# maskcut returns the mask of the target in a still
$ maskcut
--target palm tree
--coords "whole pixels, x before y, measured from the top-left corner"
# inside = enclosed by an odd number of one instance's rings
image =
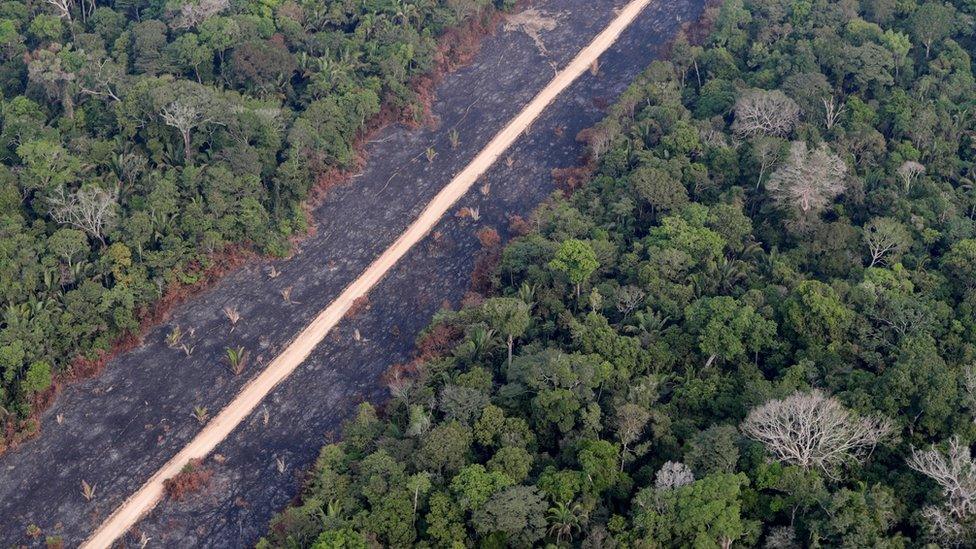
[[[579,533],[586,518],[586,514],[578,504],[569,505],[560,503],[548,510],[547,517],[550,524],[548,532],[550,536],[554,535],[557,546],[565,535],[567,540],[571,540],[574,533]]]
[[[366,13],[360,16],[357,28],[361,28],[365,39],[369,40],[370,36],[375,29],[380,19],[376,13],[370,12],[371,13]]]
[[[671,318],[648,308],[647,310],[635,313],[632,318],[631,324],[624,327],[624,331],[628,333],[636,334],[645,347],[657,339],[660,335]]]
[[[468,340],[469,345],[463,350],[467,352],[467,356],[473,362],[477,362],[487,355],[500,343],[496,335],[496,332],[481,325],[476,325],[469,331]]]
[[[536,285],[525,282],[522,282],[518,290],[517,296],[529,306],[530,311],[534,308],[535,302]]]

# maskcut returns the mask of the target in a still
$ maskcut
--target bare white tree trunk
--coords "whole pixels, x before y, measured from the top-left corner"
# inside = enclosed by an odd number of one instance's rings
[[[915,161],[905,161],[897,170],[897,174],[903,181],[905,193],[909,193],[911,188],[914,183],[925,171],[925,167],[921,164]]]
[[[845,109],[845,105],[841,104],[837,104],[834,96],[821,98],[823,104],[825,113],[825,126],[829,131],[834,126]]]
[[[72,20],[70,12],[70,4],[69,0],[45,0],[45,2],[54,8],[59,18],[66,19],[70,22]]]
[[[165,124],[175,128],[180,132],[184,146],[184,162],[189,159],[191,140],[191,131],[195,128],[206,124],[212,121],[210,117],[200,109],[187,102],[181,101],[177,99],[162,109],[161,115]]]
[[[758,135],[770,135],[784,137],[790,134],[798,121],[800,112],[799,105],[779,90],[768,91],[759,89],[745,91],[736,102],[734,107],[735,119],[732,125],[732,129],[738,137],[748,137]]]
[[[807,469],[816,468],[831,476],[839,466],[849,462],[864,460],[878,443],[886,439],[893,431],[893,425],[886,419],[859,417],[848,410],[838,401],[817,389],[809,393],[798,392],[782,400],[774,400],[753,409],[740,427],[746,435],[762,443],[779,460],[797,465]]]
[[[918,450],[913,448],[907,463],[911,468],[928,477],[941,487],[945,500],[942,506],[927,506],[922,512],[935,536],[953,544],[961,542],[964,536],[973,534],[966,526],[972,521],[976,512],[976,464],[971,455],[969,447],[960,441],[958,437],[952,437],[945,452],[933,447],[928,450]]]
[[[97,238],[104,246],[106,231],[115,220],[118,195],[118,189],[106,190],[93,186],[84,187],[73,193],[66,195],[63,188],[59,188],[49,200],[51,206],[50,215],[56,222],[72,226],[84,231],[92,237]]]

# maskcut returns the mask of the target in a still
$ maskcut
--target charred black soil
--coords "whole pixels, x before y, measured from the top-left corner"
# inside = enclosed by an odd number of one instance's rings
[[[176,309],[169,323],[149,333],[143,346],[113,360],[100,377],[68,387],[43,417],[44,429],[38,437],[0,458],[0,545],[30,544],[26,527],[35,523],[46,536],[62,536],[66,546],[74,546],[199,430],[198,407],[217,412],[373,259],[397,237],[425,205],[551,77],[607,24],[623,0],[550,0],[534,3],[544,23],[536,34],[514,24],[488,38],[471,65],[451,75],[438,86],[433,112],[440,122],[432,129],[387,128],[367,146],[368,160],[364,172],[331,192],[314,213],[318,229],[288,261],[251,265],[227,276],[211,289]],[[647,8],[600,61],[598,72],[588,73],[564,92],[457,206],[475,211],[477,216],[446,216],[431,235],[414,248],[370,294],[369,307],[342,322],[292,376],[275,389],[261,407],[223,442],[207,463],[212,475],[204,488],[177,501],[164,501],[129,534],[126,545],[137,545],[143,533],[154,547],[236,547],[250,545],[263,533],[271,516],[298,493],[302,474],[360,400],[382,401],[386,391],[379,378],[389,365],[409,359],[415,337],[445,300],[456,305],[468,287],[480,246],[476,231],[492,226],[506,238],[509,214],[527,214],[553,191],[552,169],[577,165],[583,150],[573,137],[602,117],[602,111],[650,61],[683,22],[696,18],[701,9],[701,0],[661,0]],[[247,348],[251,358],[241,375],[234,375],[224,362],[225,347]],[[183,335],[179,345],[167,345],[167,336],[178,325]],[[82,493],[82,481],[95,488],[90,502]],[[236,311],[241,317],[232,327],[224,308]]]

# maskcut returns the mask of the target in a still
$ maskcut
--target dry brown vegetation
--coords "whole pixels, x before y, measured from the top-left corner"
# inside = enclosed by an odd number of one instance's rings
[[[195,280],[191,283],[172,281],[157,301],[138,310],[139,328],[136,332],[123,335],[116,340],[108,351],[98,350],[87,356],[78,355],[66,370],[55,375],[51,386],[31,398],[31,412],[28,418],[18,421],[11,417],[5,418],[0,425],[0,454],[34,436],[40,429],[38,415],[52,404],[64,384],[94,377],[115,357],[141,345],[148,331],[166,321],[176,306],[207,289],[229,272],[261,256],[248,244],[230,244],[210,254],[205,265],[198,261],[191,262],[185,269],[185,280]],[[432,120],[430,111],[434,98],[434,88],[448,74],[469,63],[480,48],[482,38],[493,33],[504,16],[501,12],[493,11],[480,17],[473,18],[459,28],[446,31],[439,39],[433,70],[410,83],[421,108],[413,110],[398,107],[386,98],[379,114],[369,120],[354,142],[354,159],[349,169],[335,169],[319,174],[302,207],[309,214],[331,188],[346,181],[361,170],[366,160],[364,152],[365,144],[381,129],[392,123],[416,124],[420,120]],[[315,234],[315,224],[309,224],[304,234],[297,233],[289,240],[293,246],[305,237]]]
[[[346,314],[346,318],[353,318],[366,311],[369,307],[369,299],[366,294],[355,299]]]
[[[181,501],[190,494],[197,493],[208,485],[214,472],[204,465],[202,459],[196,459],[189,462],[185,465],[180,473],[172,478],[165,480],[164,485],[166,495],[174,501]]]
[[[559,168],[552,170],[551,174],[555,182],[557,187],[563,190],[569,195],[576,189],[588,181],[593,171],[593,167],[588,164],[583,166],[563,168]]]
[[[485,248],[494,248],[501,244],[501,238],[498,232],[494,228],[488,227],[483,227],[477,231],[476,235],[481,245]]]

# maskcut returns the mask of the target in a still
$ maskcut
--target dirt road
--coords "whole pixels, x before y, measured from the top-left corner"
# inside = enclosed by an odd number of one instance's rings
[[[622,9],[614,20],[587,46],[507,125],[488,144],[425,208],[421,214],[396,241],[327,307],[253,380],[187,445],[151,477],[133,496],[128,499],[105,521],[81,547],[85,549],[95,549],[107,547],[157,504],[164,492],[164,481],[175,476],[191,460],[205,457],[251,413],[279,382],[291,374],[308,356],[350,309],[356,300],[366,295],[412,247],[425,237],[441,218],[474,184],[477,180],[512,144],[559,94],[596,62],[600,55],[612,45],[623,31],[648,4],[651,0],[632,0]]]
[[[174,323],[195,327],[197,351],[187,358],[162,346],[163,330],[151,337],[147,346],[111,365],[104,378],[70,389],[49,414],[43,436],[0,461],[6,475],[0,487],[0,522],[3,542],[25,542],[22,531],[30,523],[75,543],[113,509],[119,509],[92,540],[97,547],[139,517],[158,497],[162,479],[178,470],[189,458],[216,450],[229,458],[212,495],[185,504],[199,524],[187,524],[178,507],[166,504],[138,527],[163,545],[238,545],[262,530],[269,514],[295,492],[295,483],[280,476],[308,465],[328,426],[336,426],[357,398],[377,396],[375,379],[381,367],[405,353],[413,337],[443,298],[456,298],[465,285],[476,245],[472,234],[479,225],[502,225],[506,211],[526,212],[552,188],[546,171],[573,164],[579,149],[571,142],[576,130],[600,117],[594,100],[609,101],[648,59],[652,47],[698,8],[686,5],[656,5],[641,16],[612,61],[601,61],[601,75],[584,77],[587,86],[557,101],[558,117],[551,107],[477,190],[464,196],[473,183],[572,79],[587,69],[602,47],[595,47],[559,74],[514,120],[515,111],[553,75],[548,65],[564,66],[580,45],[612,19],[620,24],[635,13],[611,11],[611,3],[555,0],[537,4],[557,24],[539,35],[546,43],[548,57],[540,59],[536,37],[493,36],[474,68],[445,81],[436,110],[444,123],[436,130],[416,132],[395,129],[378,138],[368,170],[355,184],[338,191],[316,214],[321,230],[292,261],[277,265],[284,275],[269,281],[255,267],[237,274],[174,316]],[[239,378],[223,374],[214,362],[230,338],[252,346],[258,365]],[[400,258],[404,258],[373,293],[374,308],[356,320],[355,338],[345,323],[332,330],[355,297],[375,286]],[[463,195],[462,205],[479,201],[482,222],[441,217]],[[240,305],[244,321],[233,333],[221,321],[219,310],[227,303]],[[221,412],[198,434],[189,410],[203,404]],[[304,361],[315,348],[312,358],[251,415],[263,397]],[[452,154],[445,134],[456,127],[466,145]],[[411,161],[428,145],[442,152],[437,162]],[[86,503],[77,488],[82,479],[96,486],[96,498]],[[210,520],[214,509],[236,514],[236,528],[225,528],[229,519]],[[294,287],[293,303],[284,310],[276,291]],[[283,347],[297,326],[309,325],[289,346]],[[510,79],[489,78],[498,71],[517,71]],[[271,467],[272,478],[246,478]],[[491,129],[511,122],[486,145]],[[479,196],[489,182],[494,188],[489,197]],[[435,235],[414,248],[436,224]],[[416,221],[405,231],[399,219]],[[491,49],[491,41],[506,46],[506,50]],[[174,513],[186,527],[174,528]],[[637,12],[642,1],[626,5]]]

